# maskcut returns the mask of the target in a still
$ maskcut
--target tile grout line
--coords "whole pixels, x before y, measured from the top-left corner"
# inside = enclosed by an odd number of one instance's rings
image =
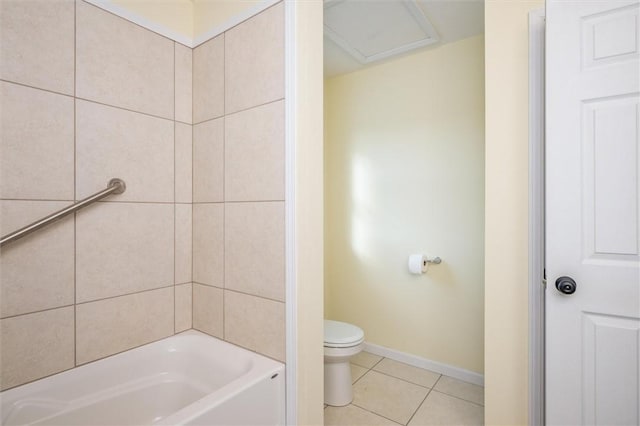
[[[484,405],[478,403],[467,399],[462,398],[458,396],[454,395],[444,392],[434,389],[433,390],[434,392],[450,397],[457,399],[461,401],[467,402],[476,406],[481,407],[484,409]]]
[[[42,309],[36,311],[32,311],[11,315],[10,315],[0,318],[0,320],[4,320],[16,318],[25,316],[35,314],[52,311],[54,310],[72,307],[76,306],[75,300],[74,303],[66,304],[59,306],[58,306]],[[75,314],[74,317],[75,319]]]
[[[279,102],[286,100],[284,97],[273,100],[269,101],[256,105],[228,113],[223,112],[223,114],[218,116],[203,120],[197,123],[194,123],[194,125],[197,125],[209,122],[226,118],[240,113],[245,112],[262,107]]]
[[[427,393],[419,405],[418,405],[409,419],[406,424],[408,426],[411,421],[415,416],[420,409],[421,408],[428,397],[434,390],[435,387],[442,377],[441,373],[438,378],[434,383],[432,387],[430,388],[429,389]]]
[[[352,402],[350,405],[352,405],[365,411],[376,416],[380,417],[393,422],[394,423],[398,425],[402,425],[404,424],[385,416],[375,412],[369,409],[356,404]],[[342,407],[338,407],[336,408],[340,408]]]
[[[158,115],[136,110],[122,106],[111,104],[93,99],[85,98],[76,95],[74,86],[74,94],[71,95],[27,84],[9,80],[0,79],[0,82],[17,85],[35,90],[46,92],[52,94],[63,96],[82,101],[107,107],[129,112],[167,121],[176,121],[169,118]]]
[[[75,99],[75,57],[74,60],[74,87],[73,94],[64,93],[62,92],[58,92],[50,89],[34,86],[29,84],[7,79],[0,78],[0,82],[11,84],[28,88],[53,94]],[[75,34],[74,36],[74,57],[75,55]],[[74,27],[75,25],[75,17],[74,19]]]

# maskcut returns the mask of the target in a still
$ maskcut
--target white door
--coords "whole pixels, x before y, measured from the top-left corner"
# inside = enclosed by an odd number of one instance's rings
[[[546,75],[546,236],[546,420],[548,425],[640,425],[640,129],[639,80],[640,26],[638,1],[589,1],[547,0]],[[571,278],[577,284],[574,294],[564,294],[556,288],[556,281],[563,276],[568,277],[559,283],[565,292],[571,292]]]

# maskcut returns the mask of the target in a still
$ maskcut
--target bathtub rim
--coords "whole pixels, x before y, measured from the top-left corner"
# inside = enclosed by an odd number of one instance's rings
[[[285,364],[250,350],[194,329],[190,329],[185,331],[80,365],[76,367],[21,385],[0,392],[0,418],[2,426],[10,419],[13,408],[22,401],[37,400],[38,396],[55,389],[55,381],[65,377],[63,385],[69,385],[75,379],[80,381],[82,375],[86,375],[101,368],[107,363],[107,368],[118,367],[108,365],[108,363],[114,364],[128,356],[136,356],[157,351],[157,356],[171,351],[172,347],[179,347],[181,343],[197,350],[206,350],[208,345],[228,348],[232,355],[241,353],[251,360],[250,369],[234,379],[211,392],[157,421],[152,425],[172,425],[181,424],[197,417],[212,407],[220,405],[259,382],[268,378],[281,374],[285,374]],[[58,412],[41,417],[26,424],[36,423],[81,408],[83,405],[64,408]],[[197,338],[196,343],[206,348],[194,348],[192,336]],[[123,386],[128,383],[124,381]]]

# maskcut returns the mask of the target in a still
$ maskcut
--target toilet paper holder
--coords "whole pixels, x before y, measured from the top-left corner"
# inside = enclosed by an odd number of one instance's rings
[[[423,261],[425,267],[428,264],[440,264],[442,261],[440,257],[436,256],[437,257],[425,257],[424,262]]]
[[[436,256],[432,256],[425,254],[413,254],[409,256],[408,265],[409,272],[416,275],[423,274],[427,273],[430,264],[440,264],[442,261],[440,257]]]

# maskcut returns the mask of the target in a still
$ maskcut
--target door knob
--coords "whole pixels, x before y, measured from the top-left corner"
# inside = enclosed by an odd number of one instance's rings
[[[577,289],[577,285],[575,281],[570,277],[566,276],[562,276],[557,279],[555,283],[557,290],[564,294],[569,295],[574,293]]]

